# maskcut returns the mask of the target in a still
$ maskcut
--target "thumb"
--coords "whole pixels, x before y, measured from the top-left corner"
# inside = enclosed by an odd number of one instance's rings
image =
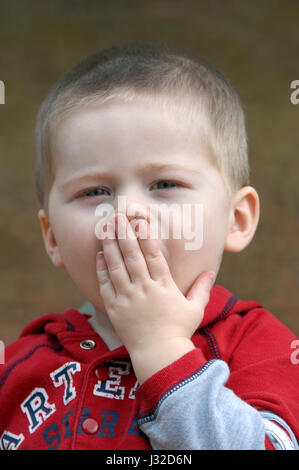
[[[210,271],[205,271],[200,274],[196,279],[187,293],[186,298],[190,301],[194,301],[200,304],[203,310],[207,304],[209,300],[210,292],[213,286],[216,276],[214,271],[208,270]]]

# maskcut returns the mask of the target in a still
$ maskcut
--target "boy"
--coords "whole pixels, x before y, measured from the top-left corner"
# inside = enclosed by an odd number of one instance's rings
[[[38,214],[47,253],[55,266],[66,269],[75,283],[95,309],[94,317],[72,308],[61,314],[45,315],[29,324],[16,342],[7,347],[0,377],[0,441],[4,449],[296,449],[299,432],[298,368],[289,359],[295,336],[257,302],[240,300],[222,287],[214,284],[224,250],[238,252],[245,248],[253,238],[259,219],[259,198],[249,181],[244,115],[237,95],[223,75],[203,60],[177,49],[140,43],[110,48],[86,59],[68,73],[53,87],[39,112],[36,131],[37,168],[36,173],[37,192],[42,208]],[[187,247],[186,224],[190,224],[194,234],[202,233],[202,243]],[[154,236],[152,230],[159,225],[169,228],[168,237]],[[176,208],[174,221],[169,211],[159,212],[153,208]],[[187,220],[181,217],[184,206],[190,209]],[[102,226],[97,215],[107,215]],[[174,237],[175,229],[180,229],[180,237]]]

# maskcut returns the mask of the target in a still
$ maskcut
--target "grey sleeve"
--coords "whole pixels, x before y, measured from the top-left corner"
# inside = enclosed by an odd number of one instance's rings
[[[229,367],[223,360],[213,360],[205,364],[202,369],[186,380],[179,383],[163,395],[152,413],[138,420],[138,424],[141,430],[147,435],[154,450],[246,450],[265,450],[266,423],[265,416],[241,399],[231,390],[224,386],[229,376]],[[269,429],[267,433],[269,437]]]

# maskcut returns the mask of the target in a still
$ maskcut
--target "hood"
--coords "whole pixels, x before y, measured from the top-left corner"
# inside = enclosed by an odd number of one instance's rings
[[[215,285],[212,289],[210,294],[210,298],[205,310],[204,318],[200,325],[200,328],[208,326],[232,314],[244,314],[250,310],[259,307],[263,307],[259,302],[253,301],[242,300],[237,297],[225,288],[219,285]]]
[[[30,322],[21,332],[20,337],[26,336],[32,334],[39,334],[44,332],[55,335],[66,332],[82,332],[91,334],[95,333],[92,327],[87,320],[92,315],[80,313],[76,308],[71,308],[61,313],[53,313],[44,315]],[[209,303],[207,304],[203,320],[200,325],[200,328],[210,325],[234,313],[242,314],[254,308],[261,307],[260,302],[240,300],[227,289],[219,285],[215,285],[211,290]]]

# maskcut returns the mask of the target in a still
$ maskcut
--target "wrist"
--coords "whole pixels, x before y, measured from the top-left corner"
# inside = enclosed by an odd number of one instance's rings
[[[130,356],[136,377],[140,385],[151,376],[157,372],[175,361],[195,348],[193,342],[189,339],[185,337],[177,337],[158,342],[154,342],[149,345],[141,345],[130,352]]]

